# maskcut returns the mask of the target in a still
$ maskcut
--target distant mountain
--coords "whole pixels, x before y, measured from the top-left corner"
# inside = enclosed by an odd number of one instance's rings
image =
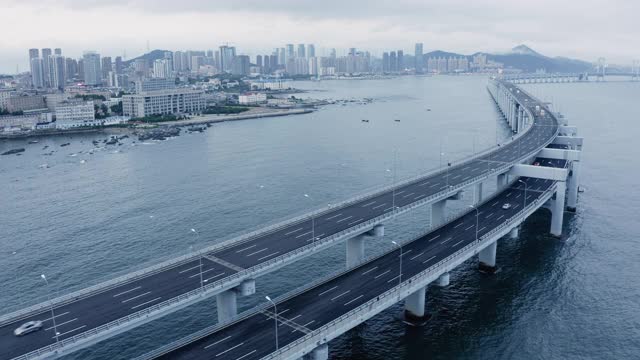
[[[511,54],[528,55],[541,57],[545,57],[527,46],[523,44],[521,44],[511,49]]]
[[[469,55],[460,54],[442,51],[435,51],[425,54],[425,58],[434,57],[454,57],[467,56],[470,61],[473,56],[480,54],[486,55],[487,59],[504,64],[505,68],[519,69],[525,72],[534,72],[537,70],[543,69],[549,72],[585,72],[593,69],[593,65],[589,62],[561,57],[557,57],[553,58],[545,56],[525,45],[518,45],[506,53],[500,54],[496,54],[480,52]]]
[[[154,62],[155,60],[164,58],[164,53],[168,51],[169,50],[163,50],[157,49],[150,52],[129,60],[123,62],[127,67],[138,59],[145,59],[149,65],[150,64]]]

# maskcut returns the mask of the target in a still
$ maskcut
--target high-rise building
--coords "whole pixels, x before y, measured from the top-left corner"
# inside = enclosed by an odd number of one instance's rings
[[[298,44],[297,51],[297,57],[301,58],[305,58],[306,57],[305,46],[304,44]]]
[[[50,87],[51,85],[51,65],[50,58],[52,54],[52,50],[49,48],[44,48],[41,50],[43,63],[44,83],[44,87]]]
[[[286,44],[286,56],[285,60],[287,60],[295,57],[294,49],[294,45],[292,44]]]
[[[30,61],[35,58],[38,58],[39,56],[39,49],[35,48],[31,48],[33,49],[29,49],[29,59]]]
[[[51,57],[52,70],[51,68],[51,81],[52,79],[51,87],[62,90],[66,84],[66,79],[65,72],[66,64],[65,57],[59,55],[55,55]]]
[[[256,65],[259,67],[263,67],[263,60],[262,55],[257,55],[256,58]]]
[[[397,53],[397,71],[404,71],[405,66],[404,65],[404,57],[403,50],[398,50]]]
[[[271,55],[270,58],[270,62],[269,73],[270,73],[274,71],[278,68],[278,56],[276,55]]]
[[[390,60],[388,51],[383,53],[382,62],[382,69],[384,73],[390,72]]]
[[[277,64],[280,65],[285,65],[287,60],[285,48],[280,48],[278,54],[278,60]]]
[[[92,51],[88,51],[83,54],[83,61],[84,83],[87,85],[93,85],[93,86],[101,84],[101,74],[102,76],[100,56],[98,53]]]
[[[107,79],[108,77],[108,73],[112,71],[112,61],[111,57],[103,57],[101,60],[102,79]]]
[[[390,57],[389,64],[390,62],[389,69],[390,67],[390,72],[394,72],[398,71],[398,65],[396,53],[395,51],[391,51],[390,53]]]
[[[66,65],[65,74],[66,79],[69,80],[76,78],[78,74],[78,61],[72,58],[66,58],[65,61]]]
[[[32,79],[32,84],[34,88],[42,88],[45,86],[44,82],[44,78],[43,61],[41,58],[37,57],[31,59],[30,63],[30,67]]]
[[[180,72],[180,71],[184,71],[184,66],[182,60],[182,52],[180,51],[175,51],[173,54],[173,64],[175,71]]]
[[[54,50],[54,54],[60,56],[62,55],[62,51],[61,48],[55,48]]]
[[[423,71],[424,64],[423,51],[423,43],[416,43],[415,45],[414,64],[415,72],[418,73],[422,73]]]
[[[309,58],[313,58],[316,57],[315,51],[315,47],[314,44],[308,44],[307,47],[307,55]]]
[[[119,75],[123,73],[124,67],[123,61],[121,56],[117,56],[115,59],[115,74]]]
[[[159,78],[163,79],[172,77],[172,59],[158,59],[154,61],[153,68],[153,78]]]
[[[220,55],[220,63],[218,67],[221,72],[226,72],[231,73],[233,68],[233,62],[236,55],[236,48],[224,45],[219,47]]]
[[[262,73],[270,73],[271,68],[270,61],[270,56],[268,55],[264,55],[263,60],[263,68]]]
[[[245,55],[239,55],[234,58],[233,63],[232,69],[231,73],[235,75],[249,75],[250,71],[250,61],[249,56]]]
[[[205,57],[200,55],[196,55],[198,56],[192,56],[191,59],[191,72],[196,73],[200,72],[200,67],[204,65],[205,63]]]

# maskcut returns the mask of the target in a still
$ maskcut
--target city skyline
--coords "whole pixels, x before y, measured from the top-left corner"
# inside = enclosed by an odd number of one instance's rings
[[[22,73],[30,68],[23,48],[61,47],[67,56],[79,58],[85,50],[93,50],[114,57],[127,53],[129,59],[146,52],[149,43],[151,49],[212,49],[223,43],[233,44],[251,56],[268,53],[282,43],[315,43],[317,55],[326,55],[327,49],[336,48],[344,51],[351,47],[365,49],[378,56],[391,47],[412,54],[415,42],[425,43],[424,52],[442,50],[466,54],[477,52],[503,52],[523,42],[544,54],[594,61],[599,57],[606,57],[609,63],[629,63],[638,56],[637,50],[629,46],[638,35],[631,14],[638,12],[639,5],[628,1],[618,1],[614,4],[601,2],[571,5],[557,4],[546,1],[534,4],[511,4],[501,1],[492,1],[482,5],[455,1],[437,5],[408,1],[401,2],[392,9],[384,4],[363,7],[355,4],[323,4],[341,11],[329,11],[314,3],[303,4],[287,1],[271,2],[267,4],[249,1],[231,7],[225,3],[212,5],[198,1],[187,1],[180,10],[169,12],[170,1],[154,2],[152,7],[147,1],[115,1],[108,4],[89,3],[67,0],[55,5],[52,1],[24,2],[7,0],[0,22],[9,28],[20,28],[20,31],[0,40],[3,56],[0,60],[0,73],[15,73],[17,65]],[[94,24],[113,18],[120,19],[119,23],[134,24],[127,26],[110,26],[108,31]],[[25,28],[24,19],[43,26]],[[575,17],[576,5],[580,8],[581,16]],[[607,27],[597,26],[612,18]],[[158,26],[169,21],[173,26]],[[82,29],[82,37],[78,36],[77,29]]]

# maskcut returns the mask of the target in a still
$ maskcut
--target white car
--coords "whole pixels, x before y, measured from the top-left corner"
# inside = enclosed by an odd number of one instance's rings
[[[17,336],[22,336],[27,334],[33,332],[40,330],[43,326],[42,321],[37,320],[35,321],[30,321],[23,324],[19,327],[14,330],[14,335]]]
[[[502,209],[507,210],[511,208],[511,204],[509,203],[505,203],[504,205],[503,203]]]

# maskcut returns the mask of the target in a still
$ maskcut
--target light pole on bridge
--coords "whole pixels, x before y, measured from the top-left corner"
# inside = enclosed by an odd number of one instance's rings
[[[274,309],[275,330],[275,338],[276,352],[279,348],[278,341],[278,327],[277,312],[277,308],[276,304],[269,296],[265,296],[266,301],[267,300],[273,305]]]
[[[202,254],[200,253],[198,253],[199,263],[200,287],[203,292],[204,290],[203,271]],[[200,236],[199,234],[193,227],[190,232],[195,233],[199,240]],[[193,253],[193,245],[191,245],[190,248]]]
[[[56,347],[60,346],[59,345],[59,333],[57,330],[57,326],[55,318],[54,307],[51,297],[51,290],[47,279],[45,275],[46,274],[41,274],[41,278],[45,281],[47,288],[47,294],[48,300],[50,304],[50,310],[53,324],[53,328],[55,335],[56,343]]]

